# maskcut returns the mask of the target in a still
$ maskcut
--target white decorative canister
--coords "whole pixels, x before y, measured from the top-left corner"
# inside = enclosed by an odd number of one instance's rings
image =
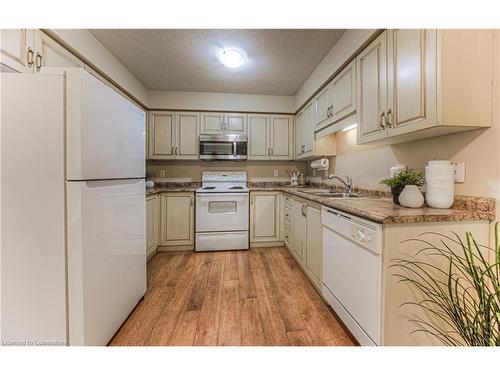
[[[399,205],[410,208],[419,208],[423,206],[424,202],[424,198],[417,185],[406,185],[403,190],[399,196]]]
[[[436,208],[450,208],[454,202],[454,170],[453,166],[449,161],[441,160],[434,161],[429,161],[428,165],[425,169],[426,173],[426,201],[428,206]]]

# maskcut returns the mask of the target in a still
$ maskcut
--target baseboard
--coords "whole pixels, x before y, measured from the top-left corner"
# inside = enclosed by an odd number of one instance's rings
[[[285,245],[284,241],[276,241],[272,242],[250,242],[250,248],[254,248],[271,247],[280,247]]]
[[[157,250],[159,252],[179,251],[190,251],[194,250],[194,245],[185,245],[181,246],[178,245],[174,246],[159,246]]]

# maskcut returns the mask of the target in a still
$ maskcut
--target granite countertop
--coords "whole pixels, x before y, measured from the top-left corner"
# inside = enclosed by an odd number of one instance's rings
[[[280,191],[312,201],[328,207],[332,208],[383,224],[394,224],[428,222],[463,221],[472,220],[495,220],[495,200],[491,198],[464,196],[456,196],[454,206],[449,209],[438,209],[425,206],[417,209],[405,208],[395,204],[389,196],[381,196],[379,192],[364,190],[356,190],[365,197],[355,198],[332,198],[316,196],[310,193],[317,191],[329,190],[331,187],[317,186],[292,187],[281,183],[248,183],[249,191]],[[201,185],[197,183],[172,183],[168,185],[147,189],[147,195],[165,192],[181,192],[194,191]]]

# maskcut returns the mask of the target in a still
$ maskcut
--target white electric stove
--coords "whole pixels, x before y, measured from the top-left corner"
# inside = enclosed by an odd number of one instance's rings
[[[249,245],[248,229],[249,225],[249,192],[247,186],[247,172],[231,171],[205,171],[202,176],[202,187],[196,190],[196,226],[195,251],[237,250],[248,249]]]

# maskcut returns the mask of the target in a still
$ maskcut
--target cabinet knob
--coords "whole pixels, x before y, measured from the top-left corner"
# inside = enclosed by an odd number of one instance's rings
[[[32,48],[30,46],[27,51],[27,61],[28,67],[32,67],[34,63],[34,52]]]
[[[385,111],[382,111],[382,113],[380,115],[379,125],[382,130],[385,130],[386,127],[384,123],[385,117]]]
[[[40,70],[42,66],[42,55],[38,52],[37,51],[35,60],[36,66],[36,70],[39,71],[40,71]]]
[[[386,123],[387,123],[387,127],[392,128],[392,111],[390,108],[387,112]]]

